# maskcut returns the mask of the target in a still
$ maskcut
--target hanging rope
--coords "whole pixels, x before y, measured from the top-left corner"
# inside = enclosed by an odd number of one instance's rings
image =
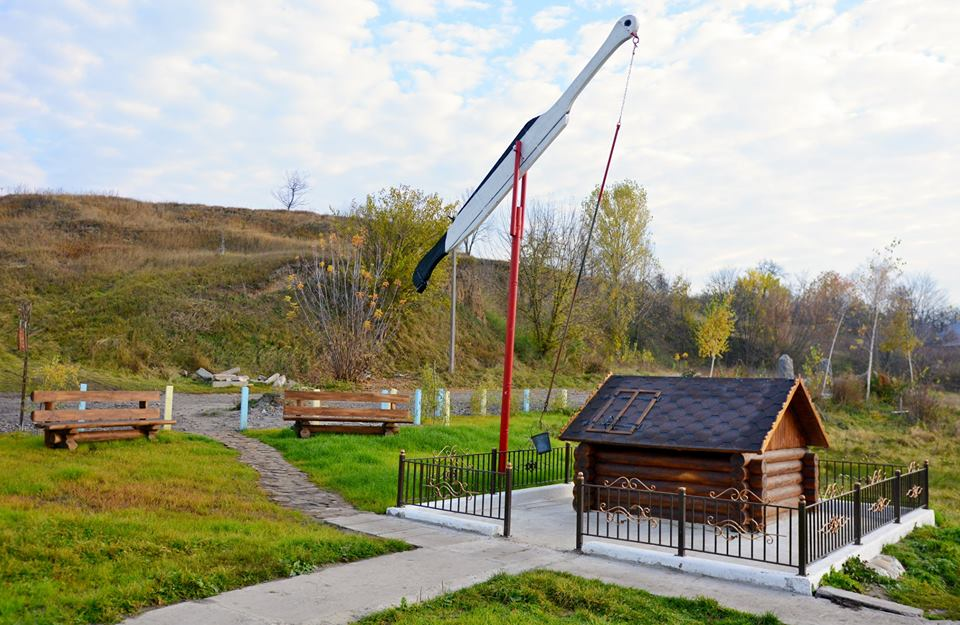
[[[636,52],[640,38],[634,33],[632,51],[619,113],[611,145],[598,194],[596,204],[592,213],[589,227],[567,315],[557,349],[555,359],[545,400],[538,420],[540,429],[544,429],[543,418],[548,408],[558,368],[565,344],[577,294],[581,283],[598,213],[602,202],[604,191],[620,129]]]

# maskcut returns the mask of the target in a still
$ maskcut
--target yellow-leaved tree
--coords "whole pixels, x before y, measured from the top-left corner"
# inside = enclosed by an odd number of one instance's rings
[[[729,350],[729,339],[735,328],[735,315],[732,309],[730,298],[725,298],[711,301],[706,308],[704,319],[698,326],[696,330],[696,338],[700,357],[711,357],[710,372],[709,377],[713,376],[716,358],[720,357]]]

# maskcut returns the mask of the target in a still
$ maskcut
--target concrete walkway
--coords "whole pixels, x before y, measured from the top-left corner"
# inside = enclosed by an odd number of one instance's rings
[[[540,568],[561,571],[670,596],[708,596],[728,607],[754,613],[772,612],[786,623],[797,625],[857,624],[872,625],[916,625],[917,619],[866,610],[844,609],[826,600],[693,575],[656,567],[638,566],[572,552],[569,544],[544,545],[532,527],[511,539],[488,537],[355,510],[335,494],[320,490],[301,472],[284,461],[278,452],[258,441],[233,432],[203,432],[240,451],[242,460],[261,472],[261,484],[273,500],[350,531],[403,540],[419,548],[344,565],[330,566],[309,574],[277,580],[220,594],[211,598],[154,609],[124,622],[133,625],[179,625],[183,623],[202,623],[206,625],[320,625],[349,623],[367,614],[406,602],[418,602],[483,581],[500,572],[515,573]]]

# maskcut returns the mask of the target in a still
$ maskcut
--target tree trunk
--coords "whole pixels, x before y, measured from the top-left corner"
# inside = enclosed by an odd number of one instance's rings
[[[835,346],[844,320],[845,319],[846,309],[844,309],[838,321],[828,354],[821,391],[821,396],[825,395],[827,382],[829,378],[832,387],[832,356],[835,350]]]
[[[24,430],[24,421],[26,402],[26,392],[28,377],[28,347],[25,348],[23,355],[23,365],[21,385],[21,392],[19,418],[19,429]]]
[[[878,304],[875,309],[874,319],[872,328],[869,348],[867,376],[866,379],[866,390],[865,401],[869,402],[870,397],[873,359],[875,344],[877,330],[880,312],[880,308]]]
[[[912,352],[907,352],[907,357],[909,369],[911,387],[915,384],[915,380],[914,369],[912,361]]]
[[[714,372],[714,368],[716,356],[714,354],[711,358],[711,363],[709,377],[713,377]]]

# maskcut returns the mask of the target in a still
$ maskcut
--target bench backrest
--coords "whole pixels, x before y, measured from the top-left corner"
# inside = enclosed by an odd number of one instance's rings
[[[161,397],[160,391],[34,391],[31,395],[31,401],[44,405],[42,409],[33,411],[30,416],[34,423],[79,422],[139,420],[159,419],[160,415],[160,408],[148,408],[148,402],[159,402]],[[92,408],[83,410],[77,408],[59,409],[58,404],[73,402],[120,403],[136,403],[137,407]]]
[[[314,416],[334,416],[369,417],[372,422],[379,418],[385,418],[393,420],[410,418],[409,410],[405,408],[398,408],[398,404],[409,404],[410,396],[406,394],[381,394],[370,392],[295,391],[285,391],[284,396],[284,415],[309,417]],[[352,407],[315,405],[316,402],[346,402],[358,404],[373,404],[373,406],[365,406],[361,408]],[[389,408],[381,408],[380,404],[389,404]]]

